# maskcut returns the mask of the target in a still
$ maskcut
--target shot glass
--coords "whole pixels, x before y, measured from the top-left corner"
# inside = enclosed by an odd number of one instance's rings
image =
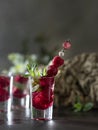
[[[26,77],[22,74],[17,74],[12,76],[13,78],[13,83],[12,98],[12,103],[11,108],[13,112],[13,116],[14,114],[16,119],[21,118],[21,119],[27,117],[25,118],[29,118],[30,114],[30,96],[29,85],[30,87],[29,82],[29,78]]]
[[[12,76],[8,76],[6,75],[0,74],[0,120],[4,119],[7,113],[11,111],[11,107],[12,97]]]
[[[54,90],[54,77],[41,77],[39,80],[38,84],[35,83],[37,82],[33,80],[35,79],[30,79],[33,81],[31,81],[32,83],[30,88],[32,89],[30,89],[31,107],[31,119],[38,120],[51,120],[53,115],[53,106]]]

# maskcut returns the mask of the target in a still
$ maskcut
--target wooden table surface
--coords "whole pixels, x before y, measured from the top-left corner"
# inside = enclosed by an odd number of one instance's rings
[[[20,113],[17,113],[19,114],[14,117],[16,118],[11,119],[11,118],[10,114],[9,117],[4,120],[0,120],[0,130],[98,130],[98,114],[97,110],[96,112],[78,113],[67,113],[66,110],[61,112],[59,111],[55,111],[53,117],[53,119],[49,121],[40,121],[30,120],[29,118],[25,119],[27,118],[20,118]]]

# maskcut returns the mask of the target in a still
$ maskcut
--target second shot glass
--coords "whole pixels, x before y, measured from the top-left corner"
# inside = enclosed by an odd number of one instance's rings
[[[29,78],[24,76],[25,75],[19,74],[17,74],[12,76],[13,78],[13,83],[12,98],[12,105],[11,107],[16,119],[21,118],[21,119],[24,118],[29,118],[30,114],[30,93],[29,89],[30,87]]]

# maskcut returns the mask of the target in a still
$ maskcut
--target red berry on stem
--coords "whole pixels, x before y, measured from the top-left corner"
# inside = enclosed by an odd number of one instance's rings
[[[52,61],[52,65],[53,65],[58,68],[59,67],[64,64],[64,59],[63,59],[59,56],[55,56]]]
[[[48,68],[47,72],[47,76],[55,76],[56,75],[58,71],[57,67],[53,66],[55,65],[50,65]]]
[[[65,41],[62,45],[64,49],[68,49],[72,46],[71,45],[70,41]]]

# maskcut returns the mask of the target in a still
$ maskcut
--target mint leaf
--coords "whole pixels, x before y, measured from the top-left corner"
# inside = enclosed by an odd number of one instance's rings
[[[89,102],[85,104],[83,108],[83,111],[88,111],[92,109],[94,105],[93,103]]]
[[[79,102],[77,103],[75,103],[73,107],[74,107],[74,112],[78,112],[82,111],[83,105]]]
[[[34,65],[28,64],[27,63],[27,67],[28,75],[34,78],[36,78],[37,76],[37,78],[41,76],[45,76],[46,74],[46,68],[44,67],[45,68],[41,67],[38,67],[37,64],[32,64]]]

